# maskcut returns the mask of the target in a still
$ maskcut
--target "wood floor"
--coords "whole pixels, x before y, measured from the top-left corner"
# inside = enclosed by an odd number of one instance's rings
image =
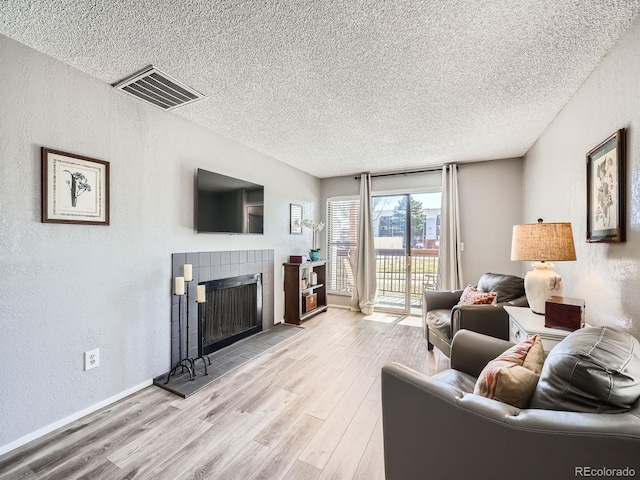
[[[332,309],[304,323],[305,332],[225,376],[191,397],[183,399],[153,385],[114,404],[75,422],[0,458],[0,479],[169,479],[278,479],[295,480],[318,479],[384,479],[380,386],[380,369],[385,363],[397,361],[430,375],[449,366],[449,360],[438,351],[428,352],[420,327],[401,325],[395,316],[378,313],[366,318],[346,310]]]

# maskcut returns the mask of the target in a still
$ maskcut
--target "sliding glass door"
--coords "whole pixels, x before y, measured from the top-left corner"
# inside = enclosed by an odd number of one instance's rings
[[[407,279],[410,275],[410,244],[407,240],[410,236],[409,216],[406,208],[409,195],[395,195],[373,196],[372,201],[372,212],[376,265],[377,288],[376,309],[382,308],[389,311],[405,312],[409,303],[409,299],[407,295]]]
[[[440,192],[434,193],[407,193],[392,195],[377,195],[372,198],[372,213],[376,262],[377,292],[376,309],[407,314],[420,312],[422,291],[426,288],[436,289],[437,267],[440,226]]]

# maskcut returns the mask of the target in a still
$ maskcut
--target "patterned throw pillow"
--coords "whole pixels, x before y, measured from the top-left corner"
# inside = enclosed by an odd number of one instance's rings
[[[457,305],[473,305],[488,304],[492,304],[496,303],[497,293],[493,292],[484,292],[478,291],[474,286],[468,285],[464,290]]]
[[[537,386],[544,361],[544,351],[539,335],[535,335],[508,349],[494,360],[488,363],[482,371],[475,385],[474,394],[497,400],[521,408],[527,408]]]

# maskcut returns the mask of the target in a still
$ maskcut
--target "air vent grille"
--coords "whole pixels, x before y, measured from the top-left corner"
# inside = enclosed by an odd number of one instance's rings
[[[202,94],[176,80],[152,66],[151,66],[118,83],[114,87],[153,105],[164,110],[172,110],[179,107],[206,98]]]

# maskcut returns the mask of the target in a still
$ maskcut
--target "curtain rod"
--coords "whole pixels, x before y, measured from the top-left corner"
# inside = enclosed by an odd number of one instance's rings
[[[371,174],[370,175],[371,178],[391,176],[401,175],[405,175],[421,173],[426,173],[430,172],[441,171],[443,167],[433,167],[431,168],[418,170],[402,171],[385,173]],[[359,180],[361,177],[361,175],[354,176],[355,180]]]

